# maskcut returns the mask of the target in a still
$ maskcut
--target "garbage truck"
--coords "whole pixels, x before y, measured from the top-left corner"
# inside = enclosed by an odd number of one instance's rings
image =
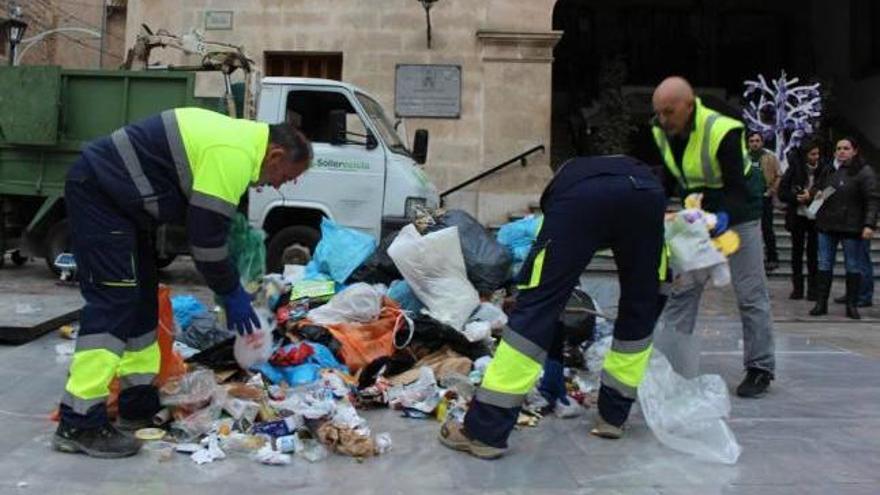
[[[412,148],[406,146],[376,99],[354,85],[332,80],[266,77],[253,86],[256,119],[270,123],[289,122],[300,127],[313,142],[314,166],[295,183],[276,188],[251,188],[244,203],[249,221],[266,232],[268,270],[280,271],[286,263],[306,263],[319,238],[322,217],[379,237],[386,231],[407,224],[421,207],[434,208],[439,205],[438,191],[423,172],[429,138],[426,130],[415,131]],[[69,234],[63,195],[65,174],[87,141],[107,134],[127,123],[170,108],[192,106],[235,112],[231,100],[195,97],[195,71],[166,67],[161,70],[69,70],[54,66],[0,67],[0,184],[0,254],[9,253],[14,264],[22,264],[31,257],[44,257],[49,268],[58,274],[54,260],[69,249]],[[178,255],[189,253],[183,228],[162,225],[157,236],[158,266],[165,267]]]

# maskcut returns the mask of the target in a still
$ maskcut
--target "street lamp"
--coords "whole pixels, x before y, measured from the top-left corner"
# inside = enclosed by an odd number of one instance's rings
[[[433,6],[438,0],[418,0],[421,4],[425,11],[426,15],[427,31],[426,29],[427,39],[427,48],[430,49],[432,37],[431,36],[431,25],[430,10]]]
[[[14,18],[10,18],[3,22],[3,28],[6,32],[9,43],[9,65],[14,65],[15,61],[15,55],[16,47],[22,40],[28,25],[26,22]]]

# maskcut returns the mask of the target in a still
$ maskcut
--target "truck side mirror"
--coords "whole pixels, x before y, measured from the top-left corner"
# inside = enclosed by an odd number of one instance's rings
[[[347,142],[346,122],[347,114],[346,110],[342,109],[335,109],[329,111],[329,122],[332,133],[330,141],[332,145],[341,145]]]
[[[412,155],[414,161],[419,164],[424,164],[426,161],[428,152],[429,134],[428,130],[424,129],[419,129],[415,131],[413,140]]]
[[[372,150],[378,147],[379,143],[372,131],[367,130],[366,139],[365,145],[367,150]]]

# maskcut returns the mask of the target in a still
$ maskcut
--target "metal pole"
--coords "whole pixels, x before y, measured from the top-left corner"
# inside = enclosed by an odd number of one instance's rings
[[[100,41],[99,60],[98,67],[99,69],[103,67],[103,60],[105,48],[105,40],[107,28],[107,7],[106,0],[102,0],[102,13],[101,32]]]

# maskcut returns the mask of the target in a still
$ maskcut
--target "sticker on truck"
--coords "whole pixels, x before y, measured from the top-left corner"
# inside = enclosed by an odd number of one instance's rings
[[[369,170],[370,166],[368,162],[362,161],[344,161],[325,158],[318,158],[313,162],[313,166],[320,168],[333,170],[348,171]]]

